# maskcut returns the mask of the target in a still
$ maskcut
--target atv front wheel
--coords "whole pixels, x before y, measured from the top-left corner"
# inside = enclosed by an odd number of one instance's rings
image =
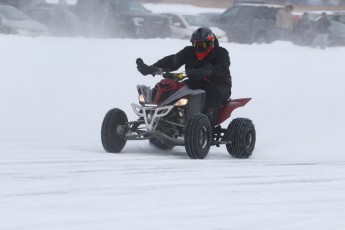
[[[256,133],[255,128],[251,120],[244,118],[239,118],[235,119],[229,124],[228,129],[231,133],[231,143],[226,145],[227,150],[230,155],[236,158],[248,158],[251,156],[255,146],[256,138]]]
[[[207,155],[209,151],[211,144],[212,134],[212,130],[210,122],[207,116],[199,113],[192,116],[188,121],[185,130],[185,148],[188,155],[191,159],[204,159]]]
[[[125,131],[126,133],[125,127],[127,127],[126,123],[128,120],[126,114],[121,110],[116,108],[109,111],[108,112],[105,117],[102,124],[101,134],[102,144],[105,151],[112,153],[119,153],[124,147],[127,141],[124,139]]]

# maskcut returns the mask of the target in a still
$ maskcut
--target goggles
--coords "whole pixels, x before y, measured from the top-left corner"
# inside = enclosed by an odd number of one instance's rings
[[[192,43],[194,48],[200,49],[204,49],[208,47],[209,46],[209,42],[194,42]]]

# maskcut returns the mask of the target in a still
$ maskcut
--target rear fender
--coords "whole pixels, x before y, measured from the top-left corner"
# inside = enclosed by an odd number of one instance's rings
[[[241,98],[239,99],[228,99],[228,101],[224,104],[222,105],[220,109],[217,117],[216,122],[217,125],[220,124],[230,117],[232,112],[237,108],[242,107],[248,103],[251,99],[252,98]]]

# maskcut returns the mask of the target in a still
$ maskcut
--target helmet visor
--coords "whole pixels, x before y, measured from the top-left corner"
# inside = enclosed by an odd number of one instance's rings
[[[206,50],[210,45],[210,43],[208,42],[192,42],[192,44],[194,48],[195,51],[198,52],[202,52]]]

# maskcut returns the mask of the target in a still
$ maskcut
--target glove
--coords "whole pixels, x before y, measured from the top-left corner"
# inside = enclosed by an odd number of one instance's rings
[[[200,80],[206,77],[209,77],[212,73],[212,65],[208,63],[203,66],[199,68],[195,69],[191,69],[186,71],[186,75],[187,74],[189,78],[197,80]]]
[[[145,76],[149,74],[150,74],[154,75],[156,71],[156,68],[153,66],[149,66],[145,64],[141,58],[137,58],[136,62],[138,71],[143,75]]]

